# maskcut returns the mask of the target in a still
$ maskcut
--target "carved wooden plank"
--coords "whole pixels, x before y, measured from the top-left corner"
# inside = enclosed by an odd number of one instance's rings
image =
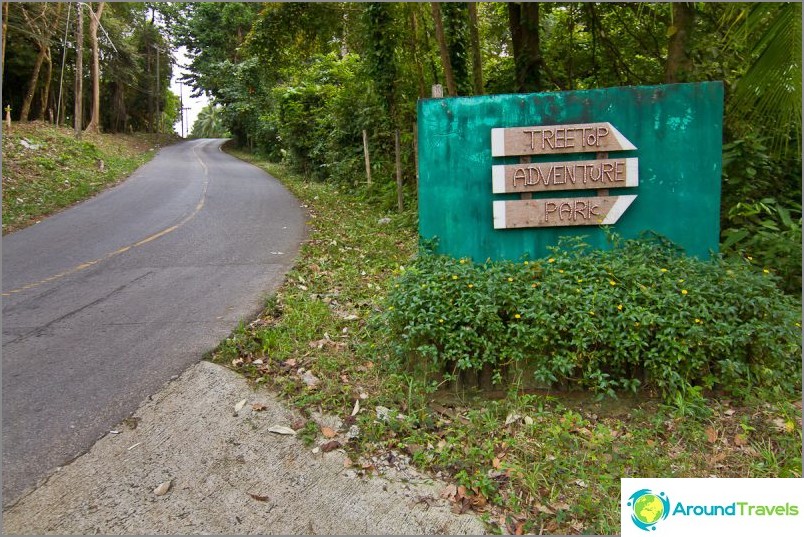
[[[542,163],[525,163],[492,166],[492,190],[494,194],[507,193],[537,192],[588,189],[600,189],[638,186],[638,158],[624,158],[622,159],[606,159]]]
[[[493,201],[494,229],[506,229],[536,227],[547,227],[593,225],[607,225],[616,223],[625,211],[637,197],[636,195],[625,195],[621,196],[609,196],[520,200]]]
[[[559,125],[531,126],[511,128],[495,128],[491,130],[492,157],[502,156],[554,154],[590,152],[602,152],[637,149],[634,145],[613,126],[609,122]]]

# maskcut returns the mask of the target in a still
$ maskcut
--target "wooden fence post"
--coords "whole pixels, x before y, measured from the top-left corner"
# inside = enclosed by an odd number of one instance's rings
[[[365,129],[362,131],[365,166],[367,178],[367,185],[370,186],[372,185],[370,159],[368,145],[367,131]]]

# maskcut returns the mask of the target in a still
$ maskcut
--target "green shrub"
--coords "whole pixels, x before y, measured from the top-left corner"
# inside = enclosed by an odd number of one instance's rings
[[[621,390],[636,391],[640,386],[658,390],[668,400],[695,387],[723,390],[739,397],[756,388],[787,394],[801,389],[801,306],[776,288],[777,277],[769,270],[757,272],[744,263],[722,260],[702,261],[686,256],[666,241],[656,238],[623,241],[613,236],[613,248],[606,251],[588,249],[580,240],[565,241],[547,259],[476,263],[423,252],[408,268],[402,268],[390,291],[383,317],[398,356],[410,363],[424,363],[428,371],[454,373],[492,368],[496,383],[515,373],[531,372],[537,383],[587,389],[612,395]]]
[[[729,227],[722,232],[723,240],[720,250],[728,255],[742,256],[760,270],[771,267],[781,276],[780,287],[787,293],[797,297],[801,296],[802,281],[801,277],[802,267],[802,213],[800,204],[792,202],[786,207],[773,198],[765,198],[758,202],[738,202],[728,212]]]

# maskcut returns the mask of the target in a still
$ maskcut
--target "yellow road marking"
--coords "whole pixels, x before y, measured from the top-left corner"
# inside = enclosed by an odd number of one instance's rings
[[[8,296],[32,289],[86,269],[126,252],[134,248],[144,245],[162,237],[174,231],[184,225],[195,217],[203,208],[205,204],[205,199],[209,183],[209,170],[196,151],[197,147],[194,146],[192,151],[204,170],[204,180],[202,194],[200,200],[192,212],[176,224],[164,229],[134,243],[120,248],[96,259],[82,263],[64,271],[35,282],[33,282],[0,294],[0,296]]]

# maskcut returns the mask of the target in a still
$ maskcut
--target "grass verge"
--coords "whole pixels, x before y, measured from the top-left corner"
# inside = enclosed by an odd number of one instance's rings
[[[35,223],[42,218],[90,197],[122,180],[153,157],[157,140],[154,134],[98,134],[84,133],[81,140],[75,140],[73,130],[40,122],[14,123],[11,129],[4,129],[2,140],[2,204],[3,208],[2,225],[3,234],[18,230]],[[175,141],[175,137],[162,134],[162,143]]]
[[[628,477],[801,477],[801,401],[737,403],[728,399],[678,399],[670,405],[644,396],[598,399],[586,394],[526,392],[513,385],[497,393],[479,394],[452,390],[392,359],[376,314],[384,309],[384,296],[400,266],[407,264],[418,248],[414,214],[384,214],[332,185],[309,182],[278,165],[258,161],[248,154],[234,153],[279,177],[310,210],[310,232],[297,261],[278,293],[267,300],[265,309],[255,321],[241,326],[214,351],[212,360],[237,370],[256,383],[269,385],[309,416],[321,411],[341,418],[338,430],[319,428],[311,422],[298,424],[299,432],[308,442],[342,446],[349,454],[345,462],[360,473],[373,473],[378,454],[405,460],[451,483],[440,494],[451,502],[455,513],[475,511],[487,522],[491,531],[512,533],[619,534],[619,478]]]

